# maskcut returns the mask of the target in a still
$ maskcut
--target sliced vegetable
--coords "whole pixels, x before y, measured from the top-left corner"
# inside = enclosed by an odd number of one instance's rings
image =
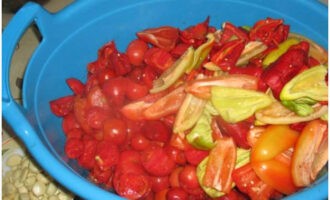
[[[140,39],[150,43],[160,48],[164,49],[168,51],[174,48],[177,41],[179,37],[179,30],[176,28],[169,26],[160,26],[162,27],[148,29],[138,32],[137,35]]]
[[[272,51],[264,58],[262,63],[264,67],[266,67],[277,60],[280,56],[284,54],[291,46],[299,43],[300,41],[298,39],[294,38],[288,38],[288,39],[278,45],[277,49],[276,49]]]
[[[206,36],[208,40],[197,48],[194,53],[194,60],[191,66],[187,69],[186,68],[186,73],[189,73],[192,69],[197,68],[201,67],[200,66],[207,57],[212,48],[215,41],[215,39],[214,34],[210,33]]]
[[[198,149],[207,150],[211,149],[215,144],[213,140],[212,133],[211,123],[212,117],[210,113],[203,111],[205,112],[201,115],[193,128],[190,133],[189,132],[186,136],[187,141],[194,147]]]
[[[269,125],[261,134],[257,141],[252,148],[251,153],[251,161],[254,162],[265,161],[273,159],[277,155],[291,147],[293,147],[298,138],[299,134],[298,132],[292,129],[287,125]]]
[[[211,197],[214,198],[219,197],[225,195],[225,193],[217,190],[217,189],[205,186],[204,184],[203,186],[203,179],[205,175],[207,165],[209,158],[208,156],[201,161],[197,167],[196,173],[197,175],[198,180],[201,185],[201,186],[206,193]],[[235,165],[235,169],[239,168],[249,163],[250,154],[250,150],[240,149],[242,148],[237,148],[236,154],[237,153]],[[233,182],[232,187],[234,187],[234,183]]]
[[[186,93],[184,91],[184,87],[180,86],[169,93],[155,102],[142,113],[145,117],[145,119],[159,119],[168,115],[176,113],[180,108],[181,105],[185,98]]]
[[[201,115],[204,109],[204,107],[207,102],[206,100],[198,98],[191,94],[187,94],[176,116],[176,118],[173,127],[173,131],[174,133],[178,133],[183,132],[193,127],[194,126]]]
[[[208,187],[213,188],[221,192],[229,193],[232,187],[232,178],[231,174],[234,169],[236,160],[236,146],[232,138],[228,137],[217,140],[216,145],[210,152],[206,168],[205,174],[203,178],[202,185]]]
[[[310,115],[306,116],[300,116],[295,113],[287,108],[279,102],[275,101],[269,106],[260,110],[255,113],[255,116],[258,122],[260,122],[264,124],[291,124],[300,122],[304,122],[319,118],[323,116],[328,113],[328,106],[326,105],[316,104],[312,107],[313,111]]]
[[[249,75],[237,74],[234,74],[230,75],[221,75],[214,77],[207,78],[194,80],[187,83],[185,87],[185,91],[189,93],[191,93],[200,98],[206,99],[210,99],[211,95],[211,90],[212,86],[217,86],[233,88],[240,88],[252,90],[256,90],[258,87],[258,79],[255,77]]]
[[[212,87],[211,92],[211,101],[214,106],[225,121],[232,123],[238,122],[248,118],[253,115],[256,110],[266,107],[271,104],[272,100],[269,96],[261,92],[237,88],[221,87],[215,86],[217,87]]]
[[[153,87],[150,91],[150,93],[154,93],[165,90],[166,89],[173,85],[184,73],[186,69],[190,67],[193,62],[194,56],[194,49],[190,46],[183,55],[170,67],[162,73],[160,77],[153,82]]]
[[[327,148],[320,149],[323,140],[327,140],[327,132],[328,128],[326,122],[319,120],[313,120],[306,125],[301,134],[296,144],[295,149],[292,160],[292,172],[293,178],[295,185],[300,186],[305,186],[309,185],[314,181],[319,170],[327,163],[327,159],[326,154]],[[323,154],[325,155],[318,157],[318,155],[322,155]],[[315,168],[315,166],[319,166]]]
[[[316,43],[310,39],[306,37],[296,33],[289,33],[289,38],[294,38],[303,41],[308,41],[308,42],[310,45],[309,55],[314,58],[321,64],[327,64],[328,62],[328,54],[327,50],[326,50]]]
[[[249,41],[245,46],[236,64],[236,65],[241,66],[239,65],[247,64],[250,59],[266,50],[267,48],[267,46],[261,42],[259,41]]]
[[[239,189],[241,191],[245,193],[253,200],[267,200],[271,198],[275,191],[272,187],[262,181],[257,175],[253,169],[250,163],[247,164],[242,166],[234,170],[232,175],[233,177],[234,182]]]
[[[319,65],[306,70],[302,72],[296,76],[287,83],[286,83],[281,92],[280,97],[281,100],[294,100],[305,97],[308,97],[314,100],[321,101],[328,101],[328,87],[325,78],[328,72],[327,67],[323,65]]]
[[[271,160],[264,161],[258,162],[253,162],[251,163],[254,170],[260,179],[278,191],[282,192],[281,193],[289,195],[297,191],[299,189],[294,185],[291,173],[290,163],[288,163],[278,160],[273,159]]]

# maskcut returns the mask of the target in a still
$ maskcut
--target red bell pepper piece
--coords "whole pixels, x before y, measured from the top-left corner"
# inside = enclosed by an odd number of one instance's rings
[[[191,26],[180,32],[180,38],[183,42],[187,44],[192,45],[196,48],[204,42],[206,38],[206,34],[208,33],[209,25],[209,17],[207,17],[205,21],[202,22],[195,25],[196,26]]]
[[[269,46],[275,45],[275,46],[287,38],[289,31],[289,26],[283,24],[283,20],[282,19],[278,19],[266,18],[266,19],[258,21],[259,22],[255,23],[251,30],[249,34],[250,40],[259,40]]]
[[[236,26],[229,22],[225,22],[223,26],[223,32],[222,32],[220,40],[220,44],[222,44],[230,40],[234,37],[238,38],[236,39],[241,39],[247,42],[248,40],[249,42],[249,36],[247,32],[240,28]]]
[[[179,30],[176,28],[169,26],[161,26],[163,27],[153,28],[147,29],[137,33],[137,37],[142,40],[155,46],[165,50],[168,51],[172,50],[175,46],[179,38]]]
[[[281,91],[285,84],[289,81],[296,75],[308,66],[308,47],[305,45],[309,44],[305,42],[301,42],[298,44],[293,46],[284,54],[276,61],[263,71],[261,78],[272,90],[275,97],[278,98]]]
[[[211,61],[217,65],[223,70],[225,71],[229,71],[236,63],[241,54],[244,49],[245,43],[245,41],[241,39],[237,39],[226,42],[222,45],[221,46],[219,50],[211,57]]]

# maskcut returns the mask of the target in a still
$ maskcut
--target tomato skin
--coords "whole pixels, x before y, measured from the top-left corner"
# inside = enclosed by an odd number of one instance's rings
[[[65,144],[65,150],[66,154],[70,159],[74,159],[79,157],[82,153],[83,149],[83,142],[79,139],[74,138],[70,138],[69,140],[68,138]]]
[[[115,176],[114,181],[114,188],[117,193],[121,196],[125,198],[132,199],[139,199],[147,196],[150,192],[151,191],[149,178],[148,176],[143,174],[128,173],[125,173]]]
[[[100,70],[97,74],[96,72],[96,76],[99,84],[100,85],[102,86],[106,81],[112,78],[116,77],[116,75],[114,71],[111,69],[107,68],[105,69]]]
[[[69,114],[63,117],[62,124],[62,128],[64,132],[64,133],[68,133],[71,130],[76,128],[80,128],[80,126],[75,117],[73,113],[74,112],[70,112]]]
[[[85,134],[83,130],[80,128],[73,128],[75,129],[71,129],[67,132],[66,133],[66,138],[68,139],[73,138],[77,139],[81,139],[84,134]]]
[[[110,168],[116,165],[119,161],[119,150],[118,146],[106,141],[102,141],[98,143],[96,151],[95,156],[96,163],[100,169],[104,171],[106,170],[110,170]]]
[[[252,165],[253,168],[256,173],[260,178],[262,180],[269,185],[275,189],[281,192],[281,193],[289,195],[297,191],[299,189],[294,185],[291,173],[290,163],[289,161],[289,165],[286,163],[276,160],[272,159],[274,160],[270,160],[259,162],[253,162]]]
[[[89,126],[96,129],[101,129],[103,126],[103,122],[110,116],[112,116],[107,111],[99,107],[92,107],[87,111],[86,115],[86,119]]]
[[[150,120],[146,121],[142,128],[141,132],[145,135],[145,137],[152,141],[164,142],[164,143],[168,142],[172,133],[171,129],[161,121],[159,120]]]
[[[184,154],[186,159],[189,164],[196,166],[206,157],[209,155],[209,151],[203,150],[199,150],[191,147],[191,148],[188,149],[184,151]]]
[[[142,40],[138,39],[134,39],[136,40],[131,41],[128,46],[126,50],[126,53],[131,64],[135,66],[140,66],[143,62],[145,52],[147,51],[149,47],[148,47],[147,43]]]
[[[176,163],[180,165],[182,165],[186,164],[186,160],[185,156],[184,151],[181,150],[168,144],[164,148],[167,153],[175,162]]]
[[[150,146],[150,142],[151,143],[149,139],[147,139],[144,135],[140,133],[138,133],[134,134],[131,138],[131,145],[134,150],[141,151],[146,149]]]
[[[162,147],[156,146],[155,145],[150,147],[142,152],[142,164],[145,170],[150,174],[154,176],[165,176],[169,175],[176,165],[175,163],[169,155],[168,156],[166,152]]]
[[[200,188],[200,185],[197,178],[196,171],[196,166],[190,165],[186,165],[182,170],[179,175],[179,179],[180,185],[183,189],[189,193],[189,191],[193,190],[197,188]]]
[[[102,184],[106,185],[107,189],[109,189],[113,187],[112,185],[113,171],[111,170],[105,170],[107,171],[102,170],[97,167],[95,167],[90,171],[89,178],[89,179],[93,181],[94,183],[98,184]]]
[[[126,140],[127,134],[126,130],[127,130],[125,122],[119,119],[113,118],[108,118],[110,119],[105,120],[103,124],[103,137],[105,141],[109,141],[115,144],[119,145],[124,144],[125,140]]]
[[[123,105],[124,103],[126,91],[126,83],[125,79],[121,77],[117,77],[117,78],[110,79],[104,83],[102,89],[109,103],[112,104],[119,106]]]
[[[87,139],[83,140],[83,149],[82,153],[78,159],[78,161],[79,165],[87,169],[92,169],[95,165],[95,156],[97,145],[97,141],[92,139]]]
[[[179,176],[182,170],[183,170],[183,166],[179,166],[175,168],[171,173],[169,177],[169,182],[171,187],[180,187],[180,185]]]
[[[251,162],[265,161],[273,159],[277,155],[291,147],[293,147],[296,142],[298,138],[299,133],[291,129],[290,128],[289,126],[285,125],[269,125],[264,131],[259,138],[256,143],[252,148],[251,153]]]
[[[74,102],[74,96],[70,95],[68,96],[62,97],[55,100],[50,101],[50,106],[52,113],[59,117],[62,117],[68,114],[72,111]]]
[[[159,192],[163,190],[168,188],[169,186],[169,177],[167,176],[152,176],[150,177],[151,183],[151,188],[153,192]]]
[[[85,90],[85,85],[79,80],[75,78],[70,78],[66,79],[66,81],[67,84],[74,93],[76,95],[83,95]]]
[[[171,188],[167,191],[166,198],[168,200],[184,200],[188,199],[188,193],[181,188],[177,187],[173,187],[175,188]]]
[[[126,84],[127,84],[125,93],[127,97],[131,100],[136,100],[143,97],[148,94],[149,91],[147,86],[146,88],[146,86],[135,82],[129,79],[126,79]]]

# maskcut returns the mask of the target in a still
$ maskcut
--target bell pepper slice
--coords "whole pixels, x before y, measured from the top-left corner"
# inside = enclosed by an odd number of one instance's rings
[[[198,119],[195,126],[192,129],[186,136],[187,141],[194,147],[198,149],[204,150],[208,150],[212,148],[215,144],[213,139],[212,132],[211,124],[212,118],[211,114],[205,111],[204,111],[200,117]],[[195,117],[192,115],[190,115],[190,117]]]
[[[319,170],[327,163],[328,159],[326,156],[317,157],[317,154],[323,154],[328,149],[326,148],[319,149],[323,140],[327,140],[327,132],[328,128],[327,123],[321,120],[313,120],[306,125],[303,130],[295,146],[295,150],[293,154],[292,161],[292,169],[291,167],[294,183],[298,186],[307,186],[311,184],[315,180],[317,172],[316,173],[313,167],[319,165],[317,168]]]
[[[250,59],[256,56],[261,53],[267,49],[267,46],[261,42],[259,41],[249,41],[245,46],[236,64],[236,65],[240,66],[241,65],[247,64]]]
[[[268,124],[291,124],[295,123],[311,121],[311,120],[319,118],[327,114],[328,112],[328,106],[326,105],[316,104],[312,107],[313,111],[310,115],[306,116],[300,116],[295,113],[287,108],[278,101],[275,101],[269,106],[265,108],[258,110],[255,114],[256,119],[259,123]]]
[[[204,60],[206,59],[210,52],[214,44],[215,40],[214,34],[212,33],[208,33],[206,37],[207,37],[207,41],[201,45],[195,50],[194,55],[194,59],[193,63],[186,71],[186,73],[189,73],[192,69],[196,69],[196,68],[200,67]]]
[[[196,123],[202,114],[204,109],[204,107],[207,102],[207,100],[202,99],[198,98],[193,95],[188,93],[185,97],[181,106],[176,116],[175,123],[174,121],[173,131],[174,133],[178,133],[183,132],[193,127]]]
[[[298,39],[294,38],[288,38],[288,39],[281,43],[280,43],[276,49],[272,51],[268,54],[266,56],[263,60],[262,63],[264,67],[266,67],[275,61],[288,50],[291,46],[299,43],[300,41]]]
[[[236,146],[232,138],[228,137],[220,139],[216,141],[216,146],[211,150],[209,155],[208,160],[206,167],[205,174],[202,181],[202,185],[212,188],[224,193],[229,193],[232,187],[233,180],[232,179],[232,173],[234,169],[236,160]]]
[[[188,68],[192,65],[194,58],[194,51],[193,47],[189,47],[186,51],[179,59],[175,61],[173,65],[164,71],[160,76],[160,77],[153,82],[153,86],[150,91],[150,93],[156,93],[164,90],[168,88],[174,84],[185,72],[187,68]]]
[[[200,98],[206,99],[210,99],[211,97],[211,90],[212,86],[216,86],[238,88],[242,88],[252,90],[257,90],[258,86],[258,79],[255,77],[249,75],[237,74],[232,74],[230,75],[222,75],[214,77],[207,78],[194,80],[187,83],[185,87],[185,91],[194,95]]]
[[[261,109],[268,106],[273,102],[270,96],[261,92],[256,91],[236,88],[223,87],[215,86],[211,88],[211,101],[214,106],[225,121],[232,123],[235,123],[246,119],[250,117],[254,114],[256,110]]]
[[[304,97],[308,97],[315,100],[320,101],[328,101],[328,87],[325,78],[328,72],[327,67],[323,65],[312,67],[304,71],[297,75],[287,83],[285,85],[282,90],[280,94],[280,100],[295,100]]]

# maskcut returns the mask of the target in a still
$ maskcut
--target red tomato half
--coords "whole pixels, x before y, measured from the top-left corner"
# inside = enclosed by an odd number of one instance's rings
[[[131,41],[128,46],[126,50],[126,53],[131,64],[135,66],[140,66],[143,62],[145,52],[147,51],[149,47],[148,47],[147,43],[142,40],[138,39]]]

